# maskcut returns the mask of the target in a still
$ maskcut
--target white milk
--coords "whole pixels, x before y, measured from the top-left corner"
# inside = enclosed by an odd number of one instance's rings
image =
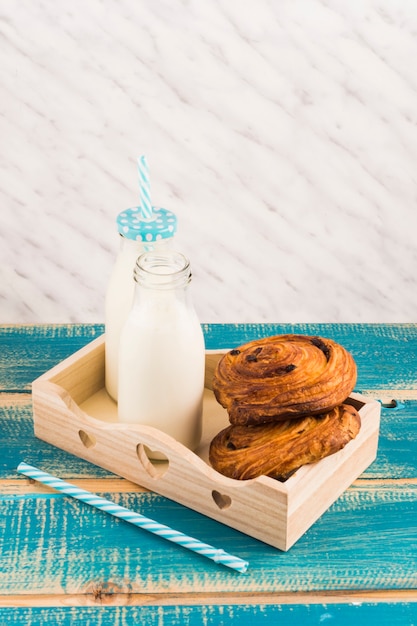
[[[189,288],[191,273],[187,260],[178,253],[159,254],[146,253],[138,261],[138,266],[148,267],[149,273],[135,274],[137,283],[134,306],[123,329],[120,342],[118,415],[120,421],[150,425],[170,435],[191,449],[195,449],[200,442],[202,425],[202,401],[204,386],[205,350],[202,329],[190,299]],[[159,267],[151,267],[157,257]]]
[[[120,237],[120,248],[108,284],[105,303],[105,383],[107,392],[116,402],[118,397],[118,378],[119,346],[121,330],[132,308],[135,283],[133,276],[136,260],[144,251],[152,249],[163,249],[169,247],[176,229],[176,219],[174,214],[163,209],[154,208],[155,220],[142,221],[138,208],[134,207],[120,213],[117,218],[117,224]]]

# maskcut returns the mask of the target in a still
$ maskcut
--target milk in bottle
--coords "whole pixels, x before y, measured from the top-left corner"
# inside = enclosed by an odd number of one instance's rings
[[[120,340],[118,413],[120,421],[153,426],[168,434],[191,449],[195,449],[200,441],[201,433],[202,400],[204,386],[205,352],[203,333],[191,300],[190,290],[191,273],[189,261],[181,254],[173,251],[155,251],[142,254],[137,261],[134,276],[136,284],[133,306],[124,326]]]

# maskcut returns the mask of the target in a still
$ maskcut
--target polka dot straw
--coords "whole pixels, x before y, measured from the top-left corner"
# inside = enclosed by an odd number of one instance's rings
[[[81,501],[141,528],[197,553],[214,561],[242,573],[246,572],[248,566],[247,562],[222,550],[214,547],[157,522],[138,513],[131,511],[112,502],[64,481],[23,462],[17,467],[17,471],[56,490]]]

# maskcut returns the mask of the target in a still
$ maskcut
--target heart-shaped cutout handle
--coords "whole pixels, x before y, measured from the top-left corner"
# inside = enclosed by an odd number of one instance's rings
[[[167,456],[161,452],[152,450],[147,446],[141,443],[137,445],[136,450],[138,458],[146,472],[154,479],[160,478],[165,474],[169,467],[169,460]]]
[[[218,507],[221,510],[229,508],[232,502],[230,496],[223,494],[222,494],[216,490],[212,490],[212,497],[215,503]]]
[[[79,436],[82,443],[86,448],[90,448],[95,446],[96,444],[96,438],[92,435],[83,430],[79,430]]]

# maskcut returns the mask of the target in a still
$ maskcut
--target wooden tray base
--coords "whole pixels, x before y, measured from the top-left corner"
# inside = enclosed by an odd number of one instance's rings
[[[116,405],[107,394],[104,387],[104,334],[34,381],[32,385],[34,428],[37,437],[62,449],[275,547],[287,551],[373,461],[377,452],[380,416],[380,403],[353,393],[348,400],[358,408],[362,422],[360,434],[339,452],[316,463],[302,467],[283,484],[265,475],[245,482],[224,477],[208,465],[209,444],[214,435],[229,424],[226,411],[218,404],[211,389],[211,383],[214,367],[223,352],[206,352],[206,384],[203,413],[203,436],[199,448],[194,452],[153,427],[118,423]],[[160,452],[167,461],[151,461],[146,453],[149,449]]]

